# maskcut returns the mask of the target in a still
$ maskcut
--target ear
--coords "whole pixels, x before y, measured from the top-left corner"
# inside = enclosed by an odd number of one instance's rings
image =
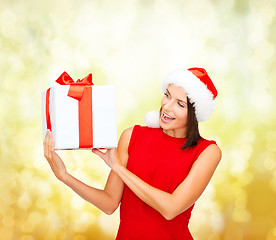
[[[149,111],[151,112],[147,112],[144,117],[144,120],[148,126],[148,127],[153,128],[160,128],[159,119],[160,119],[159,115],[159,111]]]

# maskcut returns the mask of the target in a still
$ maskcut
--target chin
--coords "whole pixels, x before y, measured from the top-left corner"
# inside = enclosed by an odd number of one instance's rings
[[[170,130],[175,129],[174,124],[165,123],[164,124],[160,118],[160,122],[159,123],[161,128],[165,130]]]

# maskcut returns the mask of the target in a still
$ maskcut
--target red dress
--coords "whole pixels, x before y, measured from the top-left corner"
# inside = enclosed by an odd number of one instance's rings
[[[204,139],[199,140],[196,146],[187,150],[181,150],[180,148],[185,142],[187,138],[178,138],[172,137],[164,133],[161,128],[150,128],[138,125],[135,125],[133,130],[128,149],[129,157],[127,167],[134,174],[147,183],[154,187],[167,192],[172,193],[181,182],[185,179],[189,172],[192,165],[203,150],[211,144],[216,144],[215,141],[211,141]],[[157,211],[142,201],[125,185],[122,199],[120,207],[120,224],[116,239],[121,240],[167,240],[171,239],[188,240],[192,240],[193,238],[188,229],[188,224],[194,204],[188,209],[171,220],[167,220]]]

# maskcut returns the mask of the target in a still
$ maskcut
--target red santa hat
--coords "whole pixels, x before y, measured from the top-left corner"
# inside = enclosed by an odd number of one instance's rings
[[[204,68],[193,68],[178,70],[174,71],[167,76],[163,82],[162,86],[162,90],[165,94],[167,87],[168,89],[169,84],[174,84],[183,88],[186,93],[189,100],[193,105],[195,109],[196,119],[197,117],[198,122],[207,120],[211,115],[214,109],[215,105],[215,99],[218,93],[212,81]],[[160,127],[159,122],[159,111],[151,111],[146,114],[144,118],[145,121],[149,127],[157,128]]]

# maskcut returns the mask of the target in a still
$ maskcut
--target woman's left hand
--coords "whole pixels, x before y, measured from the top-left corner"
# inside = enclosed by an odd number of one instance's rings
[[[92,149],[92,152],[96,154],[103,159],[108,166],[112,169],[116,171],[116,169],[122,165],[120,158],[119,159],[117,148],[113,148],[111,149],[107,149],[106,152],[103,152],[98,149]]]

